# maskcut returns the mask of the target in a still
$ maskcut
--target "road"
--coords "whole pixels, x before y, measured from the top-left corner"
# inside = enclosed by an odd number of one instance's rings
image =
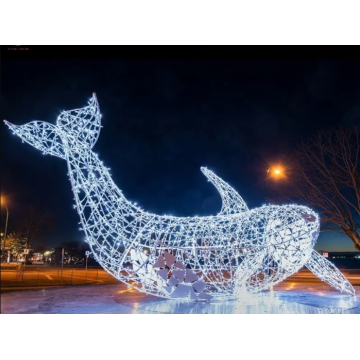
[[[1,270],[1,287],[2,293],[4,288],[36,287],[40,286],[44,287],[51,286],[76,285],[92,283],[117,283],[117,280],[101,268],[89,268],[86,270],[83,268],[69,268],[65,267],[62,271],[61,267],[37,266],[26,266],[24,271],[14,267],[12,269],[9,267]]]
[[[61,271],[61,267],[35,266],[26,266],[24,271],[15,270],[15,267],[2,267],[1,274],[1,292],[6,292],[12,290],[20,290],[23,288],[33,288],[72,285],[78,285],[95,283],[100,284],[117,284],[118,281],[101,268],[88,268],[87,272],[84,268],[65,268]],[[331,288],[320,280],[308,270],[302,270],[287,279],[275,287],[275,290],[308,290],[321,289],[328,290]],[[360,286],[360,268],[353,270],[342,270],[343,273],[354,286]]]

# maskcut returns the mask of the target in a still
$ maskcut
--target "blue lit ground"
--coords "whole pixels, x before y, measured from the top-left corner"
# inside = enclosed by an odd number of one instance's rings
[[[353,313],[360,314],[360,286],[355,286],[357,297],[352,297],[338,293],[319,281],[315,282],[299,281],[285,281],[276,287],[273,292],[266,292],[254,295],[243,294],[241,301],[219,301],[213,300],[208,303],[165,300],[142,294],[122,284],[92,285],[49,288],[37,290],[28,290],[5,293],[1,295],[1,313],[74,313],[78,314],[109,313],[115,314],[132,313],[218,313],[222,314],[245,313],[303,313],[320,314],[327,313]]]

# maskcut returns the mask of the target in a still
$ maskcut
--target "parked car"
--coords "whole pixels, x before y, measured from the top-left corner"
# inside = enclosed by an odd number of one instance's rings
[[[74,265],[84,265],[84,261],[82,260],[83,261],[78,261],[74,262]]]

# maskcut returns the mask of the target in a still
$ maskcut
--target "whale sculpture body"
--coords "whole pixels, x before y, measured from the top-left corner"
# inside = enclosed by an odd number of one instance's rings
[[[62,112],[54,125],[46,122],[34,121],[18,127],[6,121],[6,125],[24,141],[32,145],[46,154],[57,156],[67,161],[68,172],[75,198],[76,206],[86,238],[96,259],[106,271],[119,280],[143,292],[166,298],[185,298],[195,300],[209,300],[212,296],[234,297],[237,289],[245,287],[248,291],[255,292],[267,289],[306,266],[321,279],[342,292],[353,295],[355,290],[338,269],[313,249],[318,236],[320,223],[318,215],[308,207],[293,205],[274,206],[270,205],[250,210],[237,192],[207,168],[200,168],[206,177],[218,190],[222,199],[222,210],[215,216],[187,217],[162,216],[149,213],[127,200],[112,180],[109,171],[91,149],[97,141],[101,126],[101,116],[97,99],[94,93],[86,107]]]

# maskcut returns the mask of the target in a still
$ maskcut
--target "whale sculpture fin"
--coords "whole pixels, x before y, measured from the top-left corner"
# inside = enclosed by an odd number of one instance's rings
[[[219,215],[226,215],[235,214],[249,210],[247,206],[242,198],[235,190],[219,177],[205,167],[201,167],[201,171],[216,188],[219,192],[222,199],[222,208]]]
[[[263,249],[259,251],[248,253],[236,271],[234,275],[235,281],[234,293],[237,297],[239,291],[246,283],[250,278],[258,269],[261,266],[262,262],[266,255],[267,251]]]
[[[340,291],[350,295],[355,295],[355,291],[353,287],[350,283],[340,271],[329,261],[322,256],[317,251],[313,250],[310,258],[306,265],[309,270],[321,280],[327,283],[331,286]]]
[[[58,128],[54,125],[46,122],[38,121],[34,121],[20,126],[12,124],[4,119],[5,124],[17,135],[24,141],[28,143],[44,153],[56,156],[65,159],[65,154],[64,149],[59,132]]]

